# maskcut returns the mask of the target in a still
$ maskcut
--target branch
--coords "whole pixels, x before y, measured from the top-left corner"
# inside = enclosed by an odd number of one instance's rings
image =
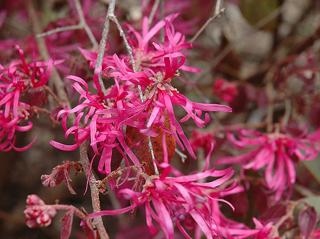
[[[150,13],[148,21],[149,26],[151,26],[152,23],[157,10],[159,6],[161,0],[155,0]]]
[[[292,201],[294,202],[289,202],[286,213],[285,213],[273,227],[273,230],[274,236],[278,236],[278,232],[281,226],[289,219],[293,218],[294,211],[296,207],[299,203],[299,201]]]
[[[267,130],[269,133],[272,132],[273,128],[273,122],[274,104],[274,93],[273,81],[272,83],[274,72],[274,68],[272,68],[267,74],[265,79],[266,85],[265,92],[266,90],[266,95],[268,100],[267,113],[266,119],[267,125]]]
[[[80,147],[80,161],[83,167],[84,171],[87,175],[87,179],[89,183],[91,194],[93,211],[96,212],[102,211],[101,210],[99,194],[99,190],[96,184],[96,180],[92,172],[90,172],[90,165],[89,160],[87,154],[87,148],[88,144],[87,143],[83,143]],[[94,219],[94,223],[97,228],[98,231],[101,239],[109,239],[109,235],[107,233],[105,228],[101,217],[97,217],[95,218]]]
[[[292,111],[292,107],[290,99],[285,99],[285,112],[283,117],[281,121],[281,123],[282,127],[286,127],[287,126],[290,119],[290,118]]]
[[[52,207],[58,211],[58,210],[61,211],[67,211],[72,210],[74,211],[74,215],[75,215],[79,218],[83,220],[86,220],[87,219],[87,215],[83,212],[77,208],[71,205],[57,204],[53,204],[51,205],[47,205],[44,207],[49,206],[47,207]],[[36,205],[35,207],[37,207]],[[40,205],[39,207],[41,207]]]
[[[115,6],[115,0],[113,0],[109,5],[107,14],[105,18],[103,30],[101,39],[99,44],[98,55],[97,60],[95,65],[94,74],[98,76],[98,81],[100,86],[103,93],[104,95],[106,92],[106,91],[101,75],[103,58],[104,56],[106,44],[110,26],[110,20],[109,18],[111,14],[113,14]]]
[[[180,150],[176,148],[175,151],[180,157],[180,158],[183,164],[186,160],[187,158],[187,155],[186,155],[180,151]]]
[[[190,41],[192,43],[197,39],[209,24],[214,20],[219,17],[224,13],[225,9],[225,8],[222,7],[223,3],[223,0],[217,0],[216,3],[215,8],[214,15],[209,18],[202,26],[192,38]]]
[[[96,49],[98,48],[98,44],[93,34],[86,21],[84,17],[83,11],[80,3],[79,0],[74,0],[77,12],[79,19],[79,24],[75,25],[60,27],[57,28],[43,33],[37,34],[37,38],[45,37],[53,34],[66,31],[70,31],[75,30],[84,29],[88,37],[92,44],[94,49]]]
[[[84,29],[90,40],[92,44],[94,49],[96,49],[98,48],[98,44],[93,34],[86,21],[84,17],[83,11],[79,0],[74,0],[75,2],[76,8],[80,22],[80,24]]]
[[[76,25],[75,25],[60,27],[56,28],[52,30],[50,30],[46,32],[41,33],[36,35],[37,38],[49,36],[53,34],[66,31],[77,30],[82,28],[84,27],[80,24]]]

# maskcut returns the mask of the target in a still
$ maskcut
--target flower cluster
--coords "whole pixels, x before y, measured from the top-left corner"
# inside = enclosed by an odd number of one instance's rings
[[[172,85],[172,81],[179,75],[178,71],[195,71],[195,69],[185,65],[186,58],[182,50],[192,46],[185,41],[185,37],[180,32],[175,32],[172,22],[178,15],[170,15],[149,30],[147,17],[143,20],[141,34],[130,26],[128,26],[133,35],[131,39],[134,57],[137,64],[136,69],[131,69],[129,57],[125,55],[121,56],[116,55],[104,57],[102,69],[103,76],[107,78],[113,78],[115,84],[108,88],[106,92],[102,92],[101,86],[95,84],[98,94],[90,92],[88,84],[79,77],[73,76],[66,77],[74,82],[73,87],[80,96],[80,102],[75,108],[61,110],[58,115],[62,120],[63,127],[66,132],[65,137],[73,135],[75,140],[75,145],[65,145],[52,140],[51,145],[62,150],[74,150],[82,143],[89,140],[96,157],[100,157],[98,171],[108,174],[112,171],[111,166],[112,150],[116,149],[121,153],[128,164],[127,155],[133,164],[139,166],[141,162],[128,146],[124,132],[124,127],[134,127],[142,134],[147,136],[156,137],[159,133],[156,128],[163,132],[163,145],[166,145],[166,136],[171,135],[182,149],[187,149],[191,156],[195,157],[192,147],[181,126],[174,111],[174,105],[180,106],[187,114],[179,121],[183,122],[192,119],[198,127],[204,127],[209,120],[209,115],[203,112],[221,111],[230,113],[231,107],[215,104],[207,104],[192,102],[182,94]],[[92,67],[95,63],[96,54],[82,49],[83,54]],[[152,41],[162,28],[165,33],[164,43]],[[72,126],[68,128],[67,119],[75,113],[75,119]],[[157,158],[158,162],[162,162],[163,158]],[[164,153],[164,158],[167,158],[167,153]],[[139,92],[140,88],[144,93]]]
[[[229,181],[233,174],[233,170],[229,169],[223,170],[207,170],[200,173],[192,174],[186,176],[175,170],[173,173],[174,177],[169,176],[171,169],[167,167],[160,176],[152,176],[146,175],[140,172],[139,175],[144,181],[142,190],[133,190],[128,188],[122,189],[118,192],[121,197],[131,201],[131,205],[125,208],[113,210],[105,210],[89,215],[92,217],[122,214],[133,210],[142,205],[145,209],[145,215],[147,226],[155,235],[158,230],[154,223],[155,221],[163,232],[166,238],[170,239],[175,238],[175,226],[185,238],[192,238],[189,232],[194,232],[205,235],[208,239],[217,237],[240,238],[247,238],[253,236],[257,236],[256,238],[264,238],[259,236],[263,234],[267,236],[271,233],[270,226],[264,228],[261,223],[256,220],[257,229],[251,229],[240,223],[228,219],[221,213],[219,203],[224,203],[232,208],[234,207],[220,197],[243,191],[241,187],[237,186]]]
[[[33,113],[33,106],[38,106],[44,103],[46,94],[43,88],[47,83],[53,63],[52,61],[46,62],[35,62],[27,63],[23,51],[17,46],[17,50],[21,59],[14,61],[12,61],[7,67],[0,65],[0,151],[8,151],[12,149],[19,151],[25,150],[31,147],[31,143],[23,147],[16,147],[16,132],[25,132],[31,130],[32,126],[30,119]]]
[[[41,227],[46,227],[50,225],[57,212],[54,208],[45,204],[42,199],[41,199],[36,195],[29,195],[26,200],[26,208],[24,212],[26,221],[26,225],[30,228]]]
[[[279,200],[284,192],[294,184],[296,179],[295,162],[302,160],[313,160],[318,155],[320,148],[316,140],[319,140],[319,133],[316,131],[315,133],[298,137],[294,137],[287,134],[278,133],[264,134],[257,131],[240,129],[237,132],[229,133],[227,138],[236,146],[242,149],[250,149],[249,152],[235,156],[224,157],[219,159],[217,163],[232,164],[240,164],[245,169],[251,169],[257,171],[263,169],[264,173],[265,182],[268,188],[275,193],[276,200]]]
[[[75,151],[80,148],[80,155],[53,168],[51,173],[41,176],[42,186],[55,187],[62,183],[75,195],[80,189],[73,185],[73,173],[82,174],[87,178],[85,193],[90,190],[93,213],[70,205],[58,204],[48,205],[36,195],[28,196],[24,213],[27,227],[48,227],[59,211],[65,213],[61,220],[61,239],[72,237],[73,219],[77,217],[84,232],[81,236],[92,239],[117,237],[122,238],[174,238],[279,239],[283,237],[317,237],[319,233],[317,211],[312,206],[319,184],[305,189],[304,182],[312,176],[319,181],[313,169],[305,161],[300,170],[298,162],[317,159],[320,149],[320,130],[309,133],[299,128],[305,117],[301,115],[314,109],[310,129],[318,127],[317,109],[310,104],[318,99],[316,71],[318,71],[316,53],[303,54],[282,59],[287,43],[285,36],[279,42],[275,33],[271,51],[262,58],[262,50],[258,56],[242,57],[247,50],[233,43],[232,35],[242,36],[243,32],[230,35],[230,29],[237,31],[228,21],[225,26],[210,30],[210,22],[223,15],[225,6],[244,13],[246,3],[216,1],[202,5],[195,1],[142,1],[137,11],[136,3],[107,1],[108,9],[99,46],[96,38],[101,24],[100,7],[104,5],[98,1],[75,1],[48,4],[45,14],[50,7],[71,11],[65,16],[42,27],[49,31],[37,35],[37,42],[33,36],[24,52],[16,45],[20,58],[0,67],[0,152],[12,150],[22,151],[31,147],[32,143],[19,148],[18,133],[32,130],[33,115],[42,110],[61,124],[64,141],[51,140],[50,144],[60,151]],[[122,225],[122,220],[108,235],[101,216],[118,216],[125,217],[125,213],[136,213],[134,223]],[[33,61],[24,56],[36,51],[37,44],[48,55],[65,61],[55,69],[60,61]],[[4,49],[4,58],[14,52],[8,45],[18,44],[19,39],[0,40],[0,49]],[[33,1],[28,1],[28,11],[36,32],[38,13]],[[0,12],[0,27],[6,27],[8,11]],[[316,40],[312,36],[297,47],[302,48]],[[209,35],[216,48],[209,50],[210,42],[201,38]],[[201,77],[190,78],[201,70],[191,64],[205,68]],[[48,94],[52,95],[49,102],[49,109],[43,109]],[[288,36],[292,37],[298,26],[294,25]],[[215,99],[231,106],[211,103]],[[201,16],[194,17],[195,9],[201,10]],[[100,200],[103,194],[109,194],[110,199]],[[121,24],[122,17],[133,21]],[[55,77],[47,84],[52,70]],[[101,204],[110,202],[114,208]],[[211,5],[216,5],[209,17]],[[127,229],[134,231],[126,237]],[[301,21],[309,14],[301,14]],[[49,19],[61,16],[53,14]],[[72,38],[79,33],[77,41]],[[289,50],[294,55],[298,50]],[[300,94],[304,91],[311,95]],[[302,99],[303,104],[296,105]]]

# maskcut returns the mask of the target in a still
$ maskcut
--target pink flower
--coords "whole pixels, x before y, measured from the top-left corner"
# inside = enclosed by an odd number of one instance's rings
[[[172,82],[177,75],[177,71],[182,67],[185,61],[185,56],[171,57],[164,57],[164,67],[158,67],[156,72],[150,69],[144,72],[133,72],[125,66],[125,62],[120,60],[117,56],[114,56],[115,67],[110,67],[111,71],[110,75],[120,82],[131,85],[141,86],[144,92],[144,96],[147,111],[150,113],[147,121],[146,128],[149,129],[154,125],[160,126],[169,133],[174,136],[175,140],[182,149],[186,148],[193,157],[195,156],[189,141],[184,133],[180,124],[177,120],[173,109],[174,105],[181,106],[187,114],[179,121],[182,122],[192,119],[198,127],[204,127],[210,120],[209,114],[203,112],[213,112],[217,111],[224,112],[231,112],[231,108],[225,105],[213,104],[208,104],[193,102],[180,93],[172,84]],[[170,125],[169,130],[164,123],[167,116],[169,117]]]
[[[176,117],[173,109],[174,105],[180,106],[186,111],[186,115],[179,122],[183,122],[192,119],[198,127],[204,127],[209,120],[209,114],[205,113],[217,111],[230,112],[232,108],[222,105],[197,103],[191,101],[183,95],[171,84],[178,75],[177,71],[182,70],[195,71],[189,67],[185,66],[185,57],[182,50],[192,46],[185,41],[185,37],[181,33],[175,32],[172,22],[177,15],[170,15],[149,29],[147,19],[144,19],[141,34],[129,26],[136,39],[132,43],[135,60],[138,65],[138,71],[134,72],[131,68],[128,57],[122,55],[104,56],[102,69],[105,77],[112,77],[116,84],[109,89],[107,95],[103,96],[97,85],[98,95],[89,93],[87,85],[81,80],[73,78],[76,82],[74,87],[84,101],[72,110],[64,110],[59,113],[65,123],[68,114],[76,113],[75,125],[68,129],[65,124],[66,136],[74,135],[77,142],[68,148],[54,142],[55,147],[73,150],[90,137],[91,145],[97,155],[101,155],[99,170],[109,173],[112,148],[116,148],[120,144],[128,154],[132,161],[137,165],[137,160],[125,143],[124,137],[122,132],[125,125],[133,126],[145,135],[154,137],[158,134],[152,130],[155,125],[167,134],[172,135],[177,143],[182,149],[186,148],[191,155],[195,156],[189,141]],[[92,68],[96,60],[96,54],[81,49],[83,55],[89,60]],[[156,37],[163,27],[165,31],[165,39],[162,43],[154,41]],[[138,87],[142,88],[144,103],[140,102]],[[83,110],[89,110],[86,119],[82,121]],[[166,122],[166,118],[169,118],[169,128]],[[105,103],[104,99],[112,103]],[[81,121],[83,126],[78,127]]]
[[[46,227],[50,225],[52,221],[52,218],[55,217],[56,213],[57,213],[55,209],[54,208],[50,206],[45,204],[37,195],[30,195],[27,197],[26,204],[26,208],[24,211],[25,216],[26,224],[29,228],[42,227]]]
[[[243,129],[238,131],[236,135],[231,133],[228,134],[228,138],[232,143],[240,148],[252,148],[249,152],[236,156],[232,156],[223,158],[217,161],[220,164],[241,164],[244,169],[251,169],[257,171],[263,169],[265,181],[268,188],[274,192],[276,200],[279,200],[283,193],[289,189],[294,183],[296,179],[295,161],[304,160],[313,160],[318,155],[319,147],[313,140],[317,136],[314,134],[300,137],[292,137],[288,135],[278,133],[264,134],[257,131]]]
[[[74,82],[73,87],[80,96],[80,101],[78,105],[71,109],[66,109],[62,110],[58,113],[58,117],[62,119],[62,125],[65,131],[65,138],[73,136],[75,143],[71,145],[62,144],[55,141],[51,141],[51,145],[63,151],[72,151],[78,148],[84,141],[90,141],[90,145],[96,156],[100,156],[98,170],[103,173],[107,174],[111,172],[111,161],[113,149],[117,149],[128,163],[126,154],[135,165],[141,165],[139,161],[127,145],[125,141],[125,135],[123,131],[123,126],[129,126],[141,128],[144,121],[138,120],[145,115],[143,111],[145,107],[134,93],[129,91],[125,86],[117,85],[109,88],[105,96],[96,95],[89,92],[87,83],[79,77],[73,76],[66,77]],[[75,117],[70,128],[67,124],[68,119],[72,114]]]
[[[184,35],[174,30],[173,22],[178,15],[179,14],[173,14],[168,16],[162,20],[156,23],[153,27],[149,28],[148,20],[149,19],[145,17],[142,22],[142,26],[141,33],[137,31],[129,25],[127,25],[130,31],[129,33],[133,33],[133,37],[129,35],[131,44],[133,48],[136,59],[139,59],[140,65],[141,67],[154,68],[158,66],[164,66],[163,57],[170,56],[175,57],[184,55],[180,52],[184,49],[191,48],[191,44],[186,42]],[[159,34],[162,29],[164,29],[164,40],[162,44],[159,40],[155,40],[159,35]]]
[[[36,93],[45,94],[42,87],[48,82],[49,77],[53,63],[52,61],[47,62],[37,62],[27,63],[23,51],[17,45],[16,47],[20,56],[20,60],[13,61],[6,67],[0,65],[0,151],[8,151],[12,149],[19,151],[25,150],[31,147],[32,143],[24,147],[18,147],[15,145],[16,137],[16,132],[25,132],[31,130],[32,126],[32,122],[29,120],[32,113],[32,105],[41,105],[42,102],[33,99]]]
[[[200,173],[184,176],[176,172],[176,177],[168,177],[168,170],[167,168],[161,176],[153,176],[143,175],[144,185],[141,191],[135,191],[128,188],[120,190],[119,194],[125,198],[131,200],[131,205],[125,208],[114,210],[107,210],[91,214],[90,217],[110,215],[114,215],[128,212],[140,206],[144,206],[145,209],[146,223],[150,230],[155,233],[157,229],[153,222],[156,222],[163,232],[166,238],[174,238],[175,226],[185,238],[191,238],[188,231],[199,230],[208,238],[214,238],[217,236],[231,234],[237,235],[248,234],[252,235],[254,231],[225,218],[221,213],[219,209],[218,202],[222,202],[229,203],[219,198],[232,193],[238,192],[239,188],[234,185],[227,187],[221,187],[233,176],[233,171],[229,169],[223,170],[208,170]],[[236,228],[233,230],[229,230],[228,225]],[[213,177],[216,179],[207,181],[205,180]]]
[[[154,75],[153,82],[147,86],[146,96],[149,109],[150,107],[150,116],[148,120],[147,127],[149,127],[155,124],[163,124],[163,114],[168,114],[170,121],[170,132],[175,137],[176,141],[183,150],[185,147],[194,158],[195,156],[189,141],[184,133],[180,124],[177,120],[173,109],[174,105],[179,106],[185,110],[186,115],[178,121],[183,123],[190,119],[192,119],[198,127],[204,127],[210,120],[209,114],[204,112],[213,112],[217,111],[224,112],[231,112],[231,108],[225,105],[213,104],[208,104],[193,102],[180,93],[177,89],[172,86],[171,82],[177,71],[182,65],[184,61],[183,56],[180,59],[176,58],[165,58],[165,66],[164,73],[159,72]]]
[[[148,18],[144,18],[142,22],[142,30],[139,32],[131,26],[127,25],[129,30],[128,35],[130,43],[132,47],[134,57],[139,71],[144,73],[163,71],[165,67],[165,58],[172,58],[183,57],[183,64],[179,66],[180,70],[192,72],[199,72],[199,69],[185,65],[185,54],[182,52],[186,49],[191,48],[192,45],[186,41],[185,36],[181,33],[174,30],[173,22],[178,15],[176,14],[172,14],[160,21],[150,28],[148,24]],[[102,69],[105,73],[116,64],[118,68],[119,66],[116,61],[109,56],[105,56],[103,60]],[[97,55],[96,53],[81,49],[82,55],[90,62],[90,66],[93,68],[96,62]],[[121,68],[126,70],[131,69],[129,57],[126,55],[121,55],[121,64],[126,66]],[[160,36],[160,31],[164,28],[164,39],[161,43]]]

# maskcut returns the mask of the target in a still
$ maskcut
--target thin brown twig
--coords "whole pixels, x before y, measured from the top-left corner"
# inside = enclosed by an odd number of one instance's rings
[[[51,205],[39,206],[40,207],[52,207],[56,209],[56,210],[60,210],[65,211],[73,210],[74,214],[79,218],[83,220],[86,220],[87,216],[86,214],[79,209],[71,205],[57,204],[53,204]],[[37,206],[33,206],[33,207],[37,207]]]
[[[78,25],[73,25],[61,27],[56,28],[42,33],[36,35],[37,38],[46,37],[51,35],[54,34],[61,32],[76,30],[83,28],[84,27],[80,24],[76,24]]]
[[[190,41],[191,43],[195,41],[201,34],[211,22],[219,17],[224,13],[225,9],[224,7],[223,9],[223,0],[217,0],[215,6],[214,14],[209,18],[207,20],[196,33],[191,39]]]
[[[78,0],[74,0],[76,8],[80,22],[80,24],[84,29],[93,46],[94,49],[96,49],[98,48],[98,44],[96,39],[93,34],[85,19],[81,5],[80,1]]]
[[[274,73],[274,69],[272,68],[267,74],[265,79],[266,83],[266,93],[268,101],[267,114],[266,118],[267,126],[267,130],[269,133],[272,132],[273,128],[273,122],[274,104],[274,95],[275,93],[272,80],[273,78]]]
[[[151,26],[152,23],[155,15],[159,7],[161,0],[155,0],[150,13],[148,21],[149,26]]]
[[[280,228],[288,219],[293,218],[293,214],[296,207],[300,202],[301,201],[296,201],[292,202],[289,202],[289,206],[288,206],[286,214],[282,216],[278,222],[273,226],[274,234],[274,236],[277,236]]]
[[[305,197],[317,196],[317,194],[313,193],[311,190],[306,187],[302,185],[296,184],[295,186],[294,184],[294,189],[299,193]]]
[[[285,112],[281,122],[281,126],[284,127],[286,127],[290,119],[292,111],[292,107],[290,99],[286,98],[288,99],[285,99],[284,104],[285,102]]]
[[[99,194],[99,190],[96,184],[96,181],[95,177],[92,172],[90,172],[90,165],[89,160],[87,154],[87,149],[88,143],[84,143],[80,145],[80,161],[82,165],[85,172],[86,172],[88,181],[89,183],[92,202],[93,212],[97,212],[101,211],[101,208]],[[94,223],[97,228],[98,231],[101,239],[109,239],[109,236],[103,224],[102,218],[100,217],[95,217],[94,219]],[[88,175],[89,172],[90,174]]]
[[[50,96],[51,95],[56,102],[57,103],[62,106],[63,106],[63,104],[60,99],[53,91],[51,88],[45,85],[45,86],[42,87],[47,91],[47,92]]]
[[[85,19],[81,5],[80,1],[78,0],[74,0],[76,8],[77,13],[79,18],[79,24],[61,27],[56,28],[43,33],[37,34],[37,38],[46,37],[60,32],[69,31],[75,30],[84,29],[88,37],[92,44],[94,49],[97,49],[98,45],[98,44],[92,32]]]
[[[107,39],[109,31],[110,25],[110,17],[111,13],[113,16],[115,5],[115,0],[112,0],[109,5],[107,14],[106,15],[103,27],[102,36],[99,44],[97,61],[96,62],[94,72],[94,74],[97,74],[99,83],[103,94],[106,94],[106,90],[102,79],[102,73],[101,75],[103,58],[104,57]]]

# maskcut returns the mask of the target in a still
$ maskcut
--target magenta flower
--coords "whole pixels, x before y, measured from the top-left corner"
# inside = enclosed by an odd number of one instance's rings
[[[177,15],[170,15],[149,29],[147,18],[143,21],[141,33],[128,26],[135,37],[132,41],[134,56],[139,68],[136,73],[132,70],[127,56],[120,56],[116,55],[104,57],[102,69],[104,77],[113,77],[117,89],[122,89],[126,95],[121,104],[125,105],[121,112],[135,112],[134,115],[141,113],[139,117],[127,115],[131,120],[134,127],[139,129],[141,133],[150,136],[157,136],[152,127],[155,126],[168,134],[173,136],[178,145],[183,149],[187,149],[190,154],[195,158],[195,155],[189,141],[176,117],[173,109],[174,105],[182,107],[187,113],[179,122],[185,122],[191,118],[198,127],[204,127],[209,120],[209,114],[204,112],[212,112],[217,111],[230,112],[231,108],[227,106],[215,104],[205,104],[193,102],[177,91],[172,84],[173,79],[178,77],[177,71],[184,70],[193,71],[195,70],[185,65],[185,57],[181,50],[191,47],[191,45],[185,41],[185,37],[181,33],[175,32],[172,22]],[[83,50],[81,50],[86,59],[90,61],[91,68],[94,66],[96,59],[96,54]],[[84,141],[89,136],[88,129],[81,128],[81,141],[77,135],[78,141],[75,146]],[[161,43],[156,41],[158,34],[163,27],[165,31],[165,40]],[[133,96],[139,96],[138,87],[142,87],[144,103],[139,103],[139,99]],[[84,105],[76,107],[71,113],[80,112],[85,108]],[[118,101],[113,94],[105,97],[113,101]],[[121,126],[112,131],[118,131],[118,135],[122,135]],[[115,145],[115,136],[108,144]],[[88,104],[94,97],[91,96],[84,104]],[[109,148],[105,154],[111,155],[110,145]],[[165,123],[167,118],[169,118],[169,125]],[[86,93],[80,93],[84,99]],[[91,144],[93,147],[94,141],[91,137]],[[104,108],[104,105],[99,105],[100,109]],[[103,151],[95,150],[96,154]],[[89,126],[89,121],[84,124]],[[132,161],[137,161],[133,156]],[[77,91],[81,88],[77,86]]]
[[[89,92],[87,83],[80,78],[75,76],[69,76],[68,79],[74,81],[73,87],[80,96],[80,101],[78,105],[71,109],[66,109],[62,110],[58,113],[58,117],[62,119],[62,125],[65,131],[65,138],[73,136],[75,143],[71,145],[62,144],[55,141],[51,141],[51,145],[63,151],[72,151],[78,148],[85,141],[90,141],[90,145],[94,152],[96,157],[100,157],[99,162],[98,170],[103,173],[107,174],[111,172],[111,161],[113,149],[117,149],[128,163],[126,154],[135,165],[141,165],[139,161],[126,144],[123,130],[123,126],[142,127],[140,118],[144,116],[143,111],[145,107],[134,93],[129,91],[124,87],[117,85],[109,88],[107,94],[103,97]],[[72,126],[68,127],[67,123],[68,119],[71,115],[75,116]]]
[[[256,232],[254,233],[253,234],[250,238],[257,239],[275,239],[278,237],[273,236],[273,228],[271,223],[269,223],[265,225],[263,225],[260,221],[255,218],[253,218],[253,220],[255,227]]]
[[[313,141],[317,135],[313,134],[301,137],[293,137],[279,133],[264,134],[254,130],[243,130],[245,129],[237,131],[237,135],[230,133],[228,134],[228,138],[232,143],[240,148],[254,148],[250,151],[238,156],[232,156],[223,158],[217,161],[220,164],[241,164],[244,169],[258,170],[263,169],[264,171],[264,176],[267,187],[274,192],[276,200],[280,199],[280,198],[285,191],[293,185],[296,179],[295,161],[304,160],[313,160],[318,154],[320,146]]]
[[[186,115],[178,121],[185,122],[190,119],[192,119],[198,127],[204,127],[210,120],[209,114],[204,112],[213,112],[217,111],[224,112],[231,112],[231,108],[227,106],[216,104],[208,104],[193,102],[180,93],[171,85],[171,81],[177,71],[182,64],[182,62],[178,62],[178,58],[172,58],[172,60],[166,57],[165,61],[166,65],[165,74],[157,73],[155,76],[155,82],[147,87],[149,89],[146,94],[147,102],[149,103],[150,115],[147,125],[148,128],[154,124],[163,124],[163,115],[168,114],[170,121],[170,131],[175,138],[177,142],[182,149],[186,148],[193,157],[195,156],[189,141],[185,135],[182,128],[177,120],[173,109],[174,105],[180,106],[186,113]]]
[[[163,232],[166,238],[174,238],[176,227],[185,238],[191,238],[187,229],[198,231],[199,230],[208,238],[213,238],[227,234],[234,235],[252,235],[257,231],[249,229],[242,225],[225,218],[221,213],[218,204],[220,202],[229,203],[219,197],[238,192],[240,188],[233,185],[226,187],[221,186],[229,181],[233,174],[233,170],[227,169],[225,170],[209,170],[192,175],[184,176],[169,177],[167,169],[160,177],[156,176],[141,175],[144,177],[144,185],[141,191],[135,191],[131,189],[121,189],[118,194],[131,201],[131,205],[125,208],[114,210],[107,210],[91,214],[90,217],[121,214],[128,212],[140,206],[144,206],[146,219],[146,223],[153,234],[157,231],[154,222],[156,222]],[[235,230],[230,230],[227,226],[232,226]],[[209,177],[215,180],[206,181]]]
[[[148,18],[144,18],[142,22],[142,27],[141,31],[138,31],[128,24],[129,34],[129,41],[132,47],[134,57],[139,71],[149,73],[150,71],[154,72],[161,71],[165,68],[165,58],[170,57],[168,58],[175,57],[173,58],[181,57],[185,58],[184,50],[192,47],[191,43],[186,42],[185,36],[181,33],[174,30],[173,22],[179,14],[172,14],[155,24],[153,27],[149,28],[148,22]],[[90,62],[90,66],[93,68],[96,62],[97,55],[96,53],[81,49],[82,55]],[[103,60],[102,71],[104,72],[115,65],[115,61],[109,56],[105,56]],[[192,72],[199,72],[199,69],[185,65],[184,63],[180,66],[180,70]],[[121,62],[126,66],[122,69],[126,68],[130,69],[130,62],[127,55],[121,55]],[[164,39],[162,43],[159,39],[160,35],[160,31],[164,28]],[[118,63],[116,67],[120,67]]]
[[[12,149],[19,151],[25,150],[31,147],[32,143],[23,147],[18,147],[15,145],[16,137],[16,132],[25,132],[31,130],[32,126],[32,122],[30,120],[32,113],[32,105],[40,105],[44,102],[32,98],[41,99],[40,94],[45,95],[43,87],[48,81],[53,63],[52,61],[47,62],[37,62],[27,63],[23,51],[17,45],[16,47],[20,56],[20,59],[12,62],[6,67],[0,65],[0,143],[0,151],[8,151]]]
[[[125,66],[125,62],[120,60],[116,55],[114,59],[116,66],[111,72],[110,75],[116,79],[130,85],[140,85],[145,92],[144,97],[145,99],[146,109],[150,114],[146,126],[148,130],[154,125],[159,126],[169,133],[174,136],[175,140],[182,149],[186,148],[193,157],[195,156],[189,141],[183,131],[181,126],[177,120],[173,109],[174,105],[182,107],[187,114],[179,122],[185,122],[191,118],[198,127],[204,127],[210,120],[209,114],[203,112],[213,112],[217,111],[224,112],[231,112],[231,108],[225,105],[197,103],[191,101],[183,95],[179,93],[177,89],[172,86],[171,81],[177,76],[176,73],[183,65],[185,61],[185,56],[171,57],[164,57],[164,66],[161,70],[160,66],[157,72],[153,72],[150,68],[148,72],[133,72]],[[170,127],[168,128],[164,123],[167,116],[170,122]]]

